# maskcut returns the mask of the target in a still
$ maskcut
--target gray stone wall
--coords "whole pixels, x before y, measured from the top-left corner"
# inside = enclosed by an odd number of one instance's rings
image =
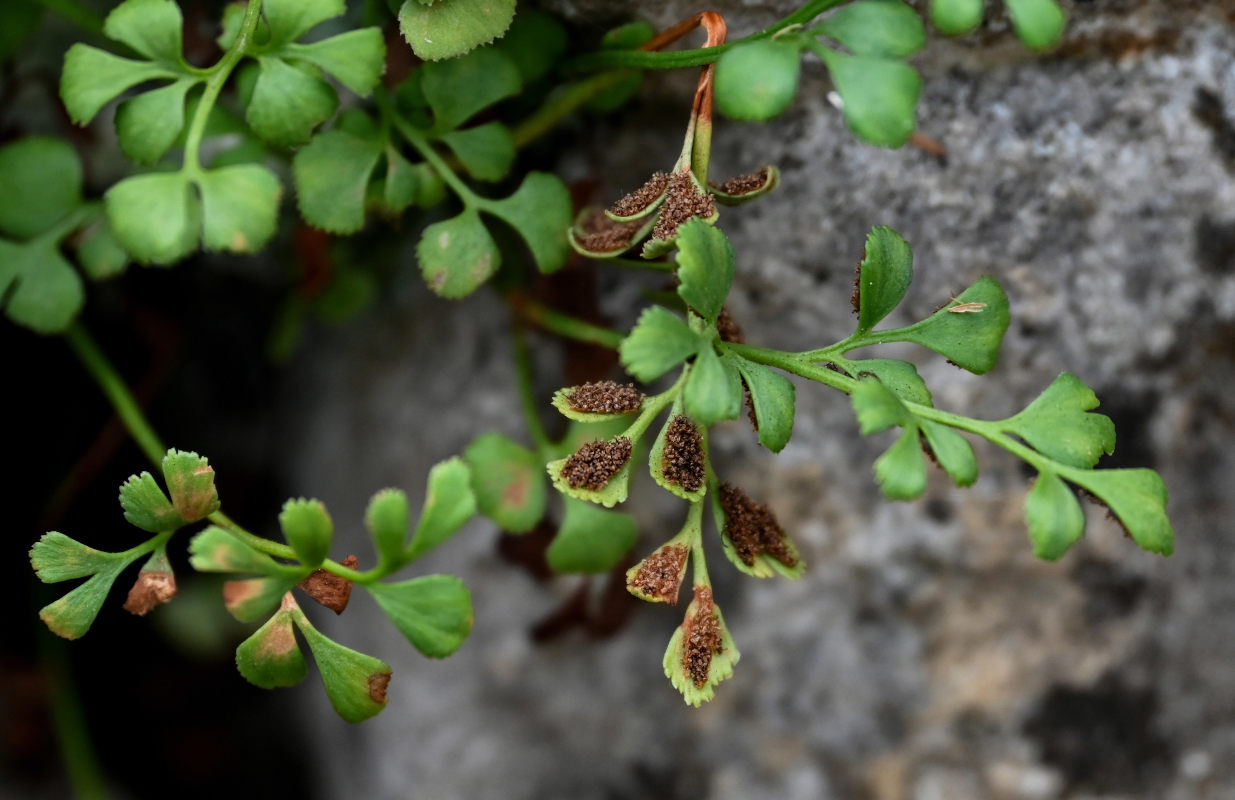
[[[1235,481],[1235,126],[1235,29],[1232,3],[1111,2],[1074,3],[1072,31],[1058,54],[1033,58],[994,27],[963,42],[934,42],[917,61],[926,79],[919,128],[948,147],[944,161],[914,149],[882,151],[857,144],[827,100],[827,75],[811,65],[792,111],[768,125],[717,122],[714,163],[721,176],[778,163],[785,177],[777,193],[720,219],[740,258],[731,308],[753,343],[799,350],[836,341],[851,329],[850,282],[869,227],[890,224],[912,242],[917,270],[900,321],[923,316],[983,273],[998,277],[1011,298],[1013,318],[998,369],[981,379],[911,350],[940,406],[987,418],[1010,414],[1067,369],[1090,383],[1119,427],[1114,465],[1156,467],[1170,486],[1178,550],[1169,560],[1143,553],[1091,507],[1087,537],[1057,564],[1033,560],[1021,517],[1028,476],[1008,454],[978,445],[982,479],[964,492],[934,474],[926,498],[906,505],[882,501],[869,470],[888,440],[859,437],[845,396],[800,382],[795,438],[779,457],[758,448],[744,425],[723,425],[713,436],[718,470],[773,506],[810,563],[801,582],[740,580],[708,539],[717,594],[743,658],[710,706],[689,710],[661,674],[660,658],[682,610],[638,605],[627,627],[608,639],[573,631],[538,645],[529,630],[578,589],[578,578],[539,583],[497,556],[493,526],[478,522],[426,561],[425,570],[459,573],[475,592],[476,630],[458,655],[442,663],[423,660],[362,600],[330,627],[341,640],[389,660],[395,669],[387,712],[358,729],[336,722],[317,689],[304,692],[324,741],[321,761],[327,796],[447,798],[871,798],[875,800],[1111,798],[1213,798],[1235,796]],[[448,305],[420,288],[409,251],[404,293],[375,318],[316,345],[287,399],[288,435],[302,454],[291,485],[328,501],[336,520],[359,520],[369,493],[384,485],[419,487],[428,466],[490,428],[521,435],[503,308],[487,295]],[[624,119],[580,124],[558,167],[566,178],[600,177],[611,199],[675,159],[690,100],[690,79],[653,75]],[[641,555],[677,530],[685,510],[645,479],[632,504],[643,525]],[[660,25],[697,8],[680,2],[630,4],[551,0],[543,4],[586,23],[628,16],[635,5]],[[619,328],[641,307],[635,289],[657,281],[622,275],[606,279],[605,308]],[[794,3],[717,2],[736,37],[767,23]],[[542,397],[560,380],[557,349],[544,339]]]

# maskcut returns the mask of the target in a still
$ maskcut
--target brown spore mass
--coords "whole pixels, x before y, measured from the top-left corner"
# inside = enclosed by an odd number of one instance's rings
[[[629,460],[632,449],[631,439],[625,437],[617,437],[611,443],[602,440],[586,443],[567,459],[560,472],[572,489],[582,488],[590,490],[601,490],[608,482]]]
[[[631,384],[621,384],[607,380],[587,383],[578,387],[565,398],[573,409],[583,412],[613,414],[634,411],[641,407],[645,396]]]
[[[617,216],[626,217],[632,216],[644,210],[662,195],[670,181],[669,175],[664,172],[655,172],[644,185],[615,202],[610,208],[610,212]]]
[[[638,221],[625,223],[612,220],[602,212],[596,212],[587,217],[581,224],[583,235],[576,237],[580,245],[588,251],[599,253],[614,253],[629,248],[635,235],[643,223]]]
[[[681,224],[696,217],[709,217],[716,213],[715,198],[709,193],[699,191],[692,180],[690,170],[674,172],[670,179],[665,202],[653,230],[653,238],[662,240],[672,238]]]
[[[368,681],[368,694],[373,701],[379,704],[385,704],[387,699],[387,688],[391,678],[391,673],[378,673],[370,674]]]
[[[176,595],[177,586],[174,574],[170,572],[142,570],[131,589],[123,606],[124,610],[139,616],[143,616],[158,605],[169,601]]]
[[[723,306],[717,318],[717,327],[721,340],[728,343],[736,343],[740,344],[745,343],[744,333],[741,327],[734,319],[727,308]]]
[[[635,575],[629,582],[629,586],[637,590],[644,595],[669,604],[676,604],[680,586],[682,570],[688,555],[687,547],[677,544],[663,547],[646,558]]]
[[[299,588],[315,601],[339,614],[343,612],[349,603],[352,586],[352,581],[322,569],[317,569],[299,583]],[[353,569],[358,568],[358,558],[354,555],[350,555],[342,561],[340,565]]]
[[[712,658],[721,651],[722,633],[716,617],[711,589],[705,586],[695,587],[695,602],[698,607],[694,615],[687,620],[684,627],[683,667],[698,689],[707,684]]]
[[[721,486],[720,499],[726,523],[726,533],[740,559],[748,566],[753,565],[755,558],[762,554],[768,555],[788,567],[796,566],[797,561],[774,514],[767,505],[755,502],[741,489],[730,484]]]
[[[861,267],[860,264],[855,268],[855,277],[853,283],[853,289],[851,295],[851,303],[854,314],[860,314],[861,286]]]
[[[670,483],[680,486],[687,491],[696,491],[702,486],[705,478],[705,468],[701,434],[695,424],[685,415],[677,415],[671,420],[666,432],[662,463],[662,468],[665,479]]]
[[[711,184],[719,191],[729,195],[744,195],[761,189],[768,182],[768,171],[766,167],[755,172],[737,176],[730,179],[719,185]]]

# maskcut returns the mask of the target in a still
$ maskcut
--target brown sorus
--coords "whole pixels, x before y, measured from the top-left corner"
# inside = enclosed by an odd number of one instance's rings
[[[644,185],[615,202],[609,209],[612,214],[621,217],[630,217],[643,211],[663,194],[670,180],[669,175],[664,172],[655,172]]]
[[[694,184],[689,169],[673,173],[670,179],[665,202],[653,230],[653,238],[662,240],[672,238],[681,224],[696,217],[712,217],[716,212],[715,198],[709,193],[700,191]]]
[[[642,222],[616,222],[601,212],[596,212],[587,217],[582,224],[583,236],[577,236],[578,243],[586,250],[596,253],[613,253],[629,248]]]
[[[861,265],[859,264],[855,269],[855,277],[853,283],[853,289],[851,295],[851,303],[854,314],[860,314],[861,286]]]
[[[721,340],[728,343],[736,343],[741,344],[745,343],[744,334],[740,326],[734,319],[727,308],[723,305],[717,319],[717,327]]]
[[[178,591],[174,573],[163,571],[148,571],[142,570],[131,589],[123,606],[124,610],[139,616],[143,616],[158,605],[170,601]]]
[[[697,610],[684,624],[683,645],[683,667],[697,688],[701,688],[708,683],[711,662],[714,656],[722,651],[722,637],[720,625],[716,617],[711,589],[706,586],[696,586],[694,591]]]
[[[353,583],[348,579],[319,568],[300,582],[299,586],[309,597],[338,614],[342,613],[348,605]],[[358,558],[354,555],[350,555],[341,562],[342,566],[355,570],[358,566]]]
[[[567,401],[574,410],[582,412],[613,414],[631,412],[640,408],[645,396],[631,384],[618,384],[612,380],[585,383],[566,396]]]
[[[618,436],[611,442],[597,440],[584,444],[567,459],[560,472],[572,489],[584,488],[590,490],[598,490],[604,487],[608,482],[628,461],[632,450],[632,444],[630,438]]]
[[[385,704],[387,699],[387,689],[391,678],[391,674],[387,672],[378,672],[370,675],[367,682],[367,686],[369,697],[375,702],[379,704]]]
[[[695,423],[683,415],[676,415],[670,422],[666,431],[662,461],[662,469],[665,480],[672,484],[680,486],[687,491],[696,491],[702,486],[705,478],[705,466],[702,445],[702,437]]]
[[[767,505],[755,502],[741,489],[730,484],[721,486],[720,499],[726,523],[726,533],[740,559],[748,566],[753,565],[755,558],[762,554],[768,555],[788,567],[796,566],[797,561],[774,514]]]
[[[629,581],[629,586],[644,595],[669,604],[676,604],[678,596],[683,568],[688,555],[687,546],[674,544],[664,546],[644,559],[635,575]]]
[[[726,195],[744,195],[761,189],[768,182],[768,171],[765,167],[755,172],[737,176],[730,179],[719,185],[711,184],[715,188]]]

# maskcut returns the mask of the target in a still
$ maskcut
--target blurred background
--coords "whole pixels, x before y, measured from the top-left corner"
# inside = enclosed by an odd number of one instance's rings
[[[1093,387],[1118,429],[1117,451],[1101,465],[1157,468],[1170,488],[1177,552],[1167,560],[1138,550],[1094,505],[1085,539],[1055,564],[1033,560],[1022,516],[1030,474],[1007,453],[976,444],[983,477],[963,492],[935,473],[925,498],[909,504],[883,501],[869,468],[891,439],[859,437],[847,397],[799,381],[795,438],[779,456],[761,449],[745,423],[722,424],[711,439],[718,473],[772,506],[809,565],[798,583],[737,576],[708,539],[717,599],[743,658],[710,705],[690,710],[664,677],[659,662],[682,611],[633,601],[612,578],[551,578],[542,561],[548,532],[509,537],[479,519],[417,567],[461,575],[473,590],[477,627],[461,651],[442,663],[419,657],[364,596],[338,618],[308,611],[331,636],[394,666],[387,710],[357,727],[335,718],[314,676],[295,689],[264,693],[239,678],[231,654],[248,630],[222,611],[218,580],[193,574],[178,551],[181,596],[142,619],[121,612],[118,590],[86,637],[70,644],[45,634],[35,614],[63,588],[37,584],[25,553],[44,530],[61,530],[101,549],[122,549],[134,540],[114,501],[119,483],[146,465],[63,342],[0,325],[9,408],[4,643],[0,655],[0,795],[61,798],[84,784],[120,797],[258,795],[448,798],[821,798],[891,800],[1235,797],[1235,449],[1235,4],[1228,1],[1075,0],[1064,44],[1045,57],[1025,51],[996,2],[980,32],[956,41],[936,37],[915,62],[925,78],[918,126],[947,151],[880,150],[857,143],[828,99],[827,74],[808,58],[795,105],[767,125],[717,120],[712,168],[720,178],[776,163],[784,177],[776,193],[721,217],[739,257],[730,308],[750,343],[798,351],[835,342],[851,330],[850,285],[869,228],[890,224],[915,248],[915,281],[893,324],[920,319],[981,275],[995,275],[1010,295],[1013,319],[997,369],[977,378],[919,350],[882,352],[916,361],[940,407],[988,419],[1015,413],[1066,369]],[[318,496],[337,520],[340,553],[369,553],[361,519],[369,496],[382,486],[402,486],[417,502],[429,467],[489,429],[523,440],[505,306],[489,291],[448,303],[425,290],[414,262],[415,220],[336,242],[301,227],[287,201],[279,239],[259,258],[197,257],[170,270],[138,269],[91,289],[84,318],[171,445],[209,455],[227,514],[267,536],[286,496]],[[576,117],[521,157],[604,204],[677,158],[696,73],[649,74],[639,95],[616,115]],[[50,13],[7,55],[0,80],[0,142],[39,132],[71,138],[86,159],[88,191],[96,195],[126,170],[106,118],[83,130],[70,127],[54,97],[62,53],[82,32]],[[613,327],[626,330],[663,278],[577,264],[546,290],[595,308]],[[324,263],[371,273],[373,291],[283,343],[289,303]],[[586,51],[606,28],[639,16],[661,27],[701,9],[683,2],[543,1],[572,25],[572,47]],[[539,397],[585,373],[609,374],[612,357],[534,337]],[[644,480],[628,504],[642,525],[636,559],[679,530],[684,506]],[[719,0],[733,38],[769,25],[797,4]],[[207,62],[219,3],[184,1],[187,40]]]

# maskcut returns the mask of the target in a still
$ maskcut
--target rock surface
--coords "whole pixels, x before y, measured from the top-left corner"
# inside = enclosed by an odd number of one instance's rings
[[[810,565],[801,582],[740,580],[708,540],[719,602],[743,656],[735,674],[701,710],[687,709],[661,673],[661,654],[684,608],[634,605],[630,623],[612,638],[594,638],[574,629],[544,644],[529,631],[578,589],[578,578],[541,584],[496,556],[493,527],[479,522],[425,560],[422,570],[459,573],[473,589],[477,627],[462,651],[444,663],[420,658],[363,598],[329,628],[347,644],[380,655],[394,666],[389,708],[377,720],[321,741],[326,796],[503,798],[872,798],[876,800],[1235,797],[1235,525],[1231,476],[1235,469],[1235,31],[1231,4],[1170,3],[1077,2],[1067,43],[1056,56],[1032,57],[994,30],[963,43],[935,42],[918,61],[926,81],[919,128],[948,147],[945,161],[916,150],[883,151],[857,144],[827,100],[828,78],[812,63],[791,112],[769,125],[717,122],[714,163],[722,178],[772,162],[784,171],[782,187],[751,206],[724,211],[721,222],[740,256],[731,308],[751,343],[799,350],[840,339],[851,327],[850,282],[869,227],[890,224],[915,247],[916,279],[898,320],[917,319],[983,274],[996,275],[1011,296],[1013,320],[997,370],[980,379],[912,351],[940,406],[982,417],[1005,416],[1024,406],[1062,370],[1074,372],[1094,388],[1120,434],[1112,466],[1156,467],[1170,486],[1178,552],[1167,560],[1140,551],[1092,506],[1087,537],[1057,564],[1032,559],[1021,508],[1029,477],[1007,453],[978,446],[983,477],[964,492],[934,474],[925,499],[904,505],[881,500],[869,468],[888,440],[859,438],[846,397],[799,381],[795,438],[779,457],[758,448],[747,426],[723,425],[711,440],[721,474],[775,509]],[[298,491],[326,500],[336,520],[360,520],[368,494],[385,484],[417,488],[431,463],[460,451],[477,432],[494,429],[521,437],[504,311],[487,295],[448,305],[419,288],[409,252],[407,290],[384,314],[318,346],[289,399],[289,437],[300,444]],[[583,128],[558,165],[567,179],[600,175],[611,200],[675,158],[692,91],[683,78],[652,76],[626,116]],[[635,510],[642,524],[641,557],[677,530],[684,508],[644,479]],[[762,25],[793,3],[717,2],[737,36]],[[620,328],[641,305],[629,275],[613,279],[604,304]],[[581,20],[630,14],[605,1],[549,0],[543,4]],[[638,4],[659,25],[695,9],[684,2]],[[540,396],[562,383],[547,339]],[[337,728],[319,690],[312,726]]]

